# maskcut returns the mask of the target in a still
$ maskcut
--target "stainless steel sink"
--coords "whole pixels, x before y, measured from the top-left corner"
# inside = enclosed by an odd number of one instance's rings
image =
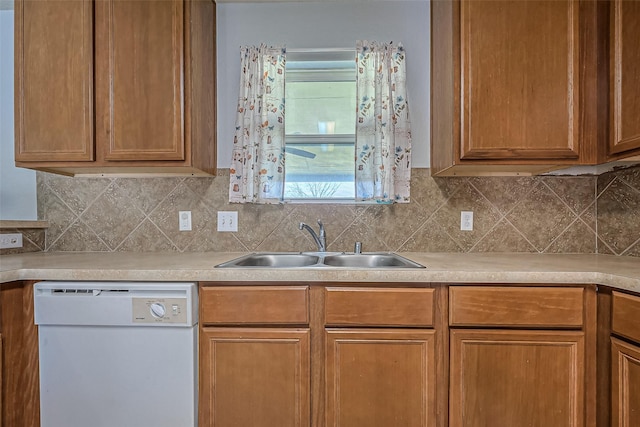
[[[244,256],[216,266],[220,268],[233,267],[258,267],[281,268],[296,268],[317,265],[321,257],[313,255],[300,253],[255,253]]]
[[[329,267],[338,268],[425,268],[425,267],[408,259],[394,253],[331,253],[316,252],[312,253],[255,253],[243,256],[216,266],[218,268],[309,268],[325,268]]]
[[[424,268],[424,266],[407,259],[394,253],[373,253],[355,254],[346,253],[342,254],[325,256],[322,263],[327,266],[336,267],[361,268],[385,268],[389,267],[402,268]]]

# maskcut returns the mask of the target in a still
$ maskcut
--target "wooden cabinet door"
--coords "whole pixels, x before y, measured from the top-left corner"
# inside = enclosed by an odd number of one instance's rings
[[[579,62],[579,3],[573,0],[553,1],[486,1],[462,0],[460,8],[461,92],[462,133],[460,159],[577,159],[579,155]]]
[[[93,9],[91,0],[65,0],[29,1],[17,0],[15,7],[15,161],[94,161],[93,92]]]
[[[204,327],[200,337],[200,392],[199,425],[215,427],[310,427],[310,335],[308,329],[242,328],[214,328]]]
[[[326,427],[394,427],[435,426],[435,375],[436,371],[435,350],[435,330],[379,330],[327,329],[326,337]]]
[[[585,355],[583,332],[577,331],[489,330],[451,330],[450,349],[450,427],[505,426],[516,427],[533,426],[576,427],[584,425]]]
[[[640,153],[640,74],[638,70],[640,66],[640,1],[612,0],[611,5],[610,25],[611,91],[610,105],[611,117],[611,136],[609,150],[609,155],[618,155],[622,153],[631,154]]]
[[[184,103],[184,58],[185,54],[184,15],[184,0],[115,1],[96,1],[96,58],[97,136],[98,146],[104,150],[104,159],[110,161],[185,160]]]
[[[630,344],[612,337],[612,427],[630,427],[640,425],[640,347]]]

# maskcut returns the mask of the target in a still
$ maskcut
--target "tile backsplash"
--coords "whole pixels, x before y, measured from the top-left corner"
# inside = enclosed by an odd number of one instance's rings
[[[46,233],[45,251],[290,251],[313,250],[315,245],[308,235],[297,229],[300,221],[315,225],[315,219],[322,219],[326,225],[328,251],[351,251],[355,241],[362,241],[364,251],[606,253],[610,254],[640,256],[640,167],[600,176],[556,177],[479,177],[431,178],[428,169],[413,169],[411,203],[392,206],[328,204],[243,205],[227,203],[228,170],[221,170],[216,178],[187,177],[153,178],[71,178],[38,172],[38,216],[51,224]],[[238,211],[238,233],[216,232],[218,210]],[[178,211],[192,211],[192,231],[178,231]],[[460,231],[460,211],[474,211],[474,231]]]

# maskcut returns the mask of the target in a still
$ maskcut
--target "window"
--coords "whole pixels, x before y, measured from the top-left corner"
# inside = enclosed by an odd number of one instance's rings
[[[356,102],[355,50],[306,52],[287,51],[285,97],[286,101],[285,140],[286,157],[284,199],[289,201],[336,200],[355,200],[354,174]]]

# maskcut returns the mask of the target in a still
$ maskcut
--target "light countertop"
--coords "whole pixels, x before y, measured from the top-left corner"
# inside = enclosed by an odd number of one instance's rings
[[[640,293],[640,258],[603,255],[483,253],[479,254],[445,253],[400,253],[405,257],[424,265],[426,269],[350,269],[325,267],[288,269],[250,268],[218,269],[213,266],[245,254],[214,252],[192,253],[73,253],[53,252],[0,256],[0,283],[22,280],[193,281],[352,282],[425,282],[448,283],[521,283],[596,284]]]

